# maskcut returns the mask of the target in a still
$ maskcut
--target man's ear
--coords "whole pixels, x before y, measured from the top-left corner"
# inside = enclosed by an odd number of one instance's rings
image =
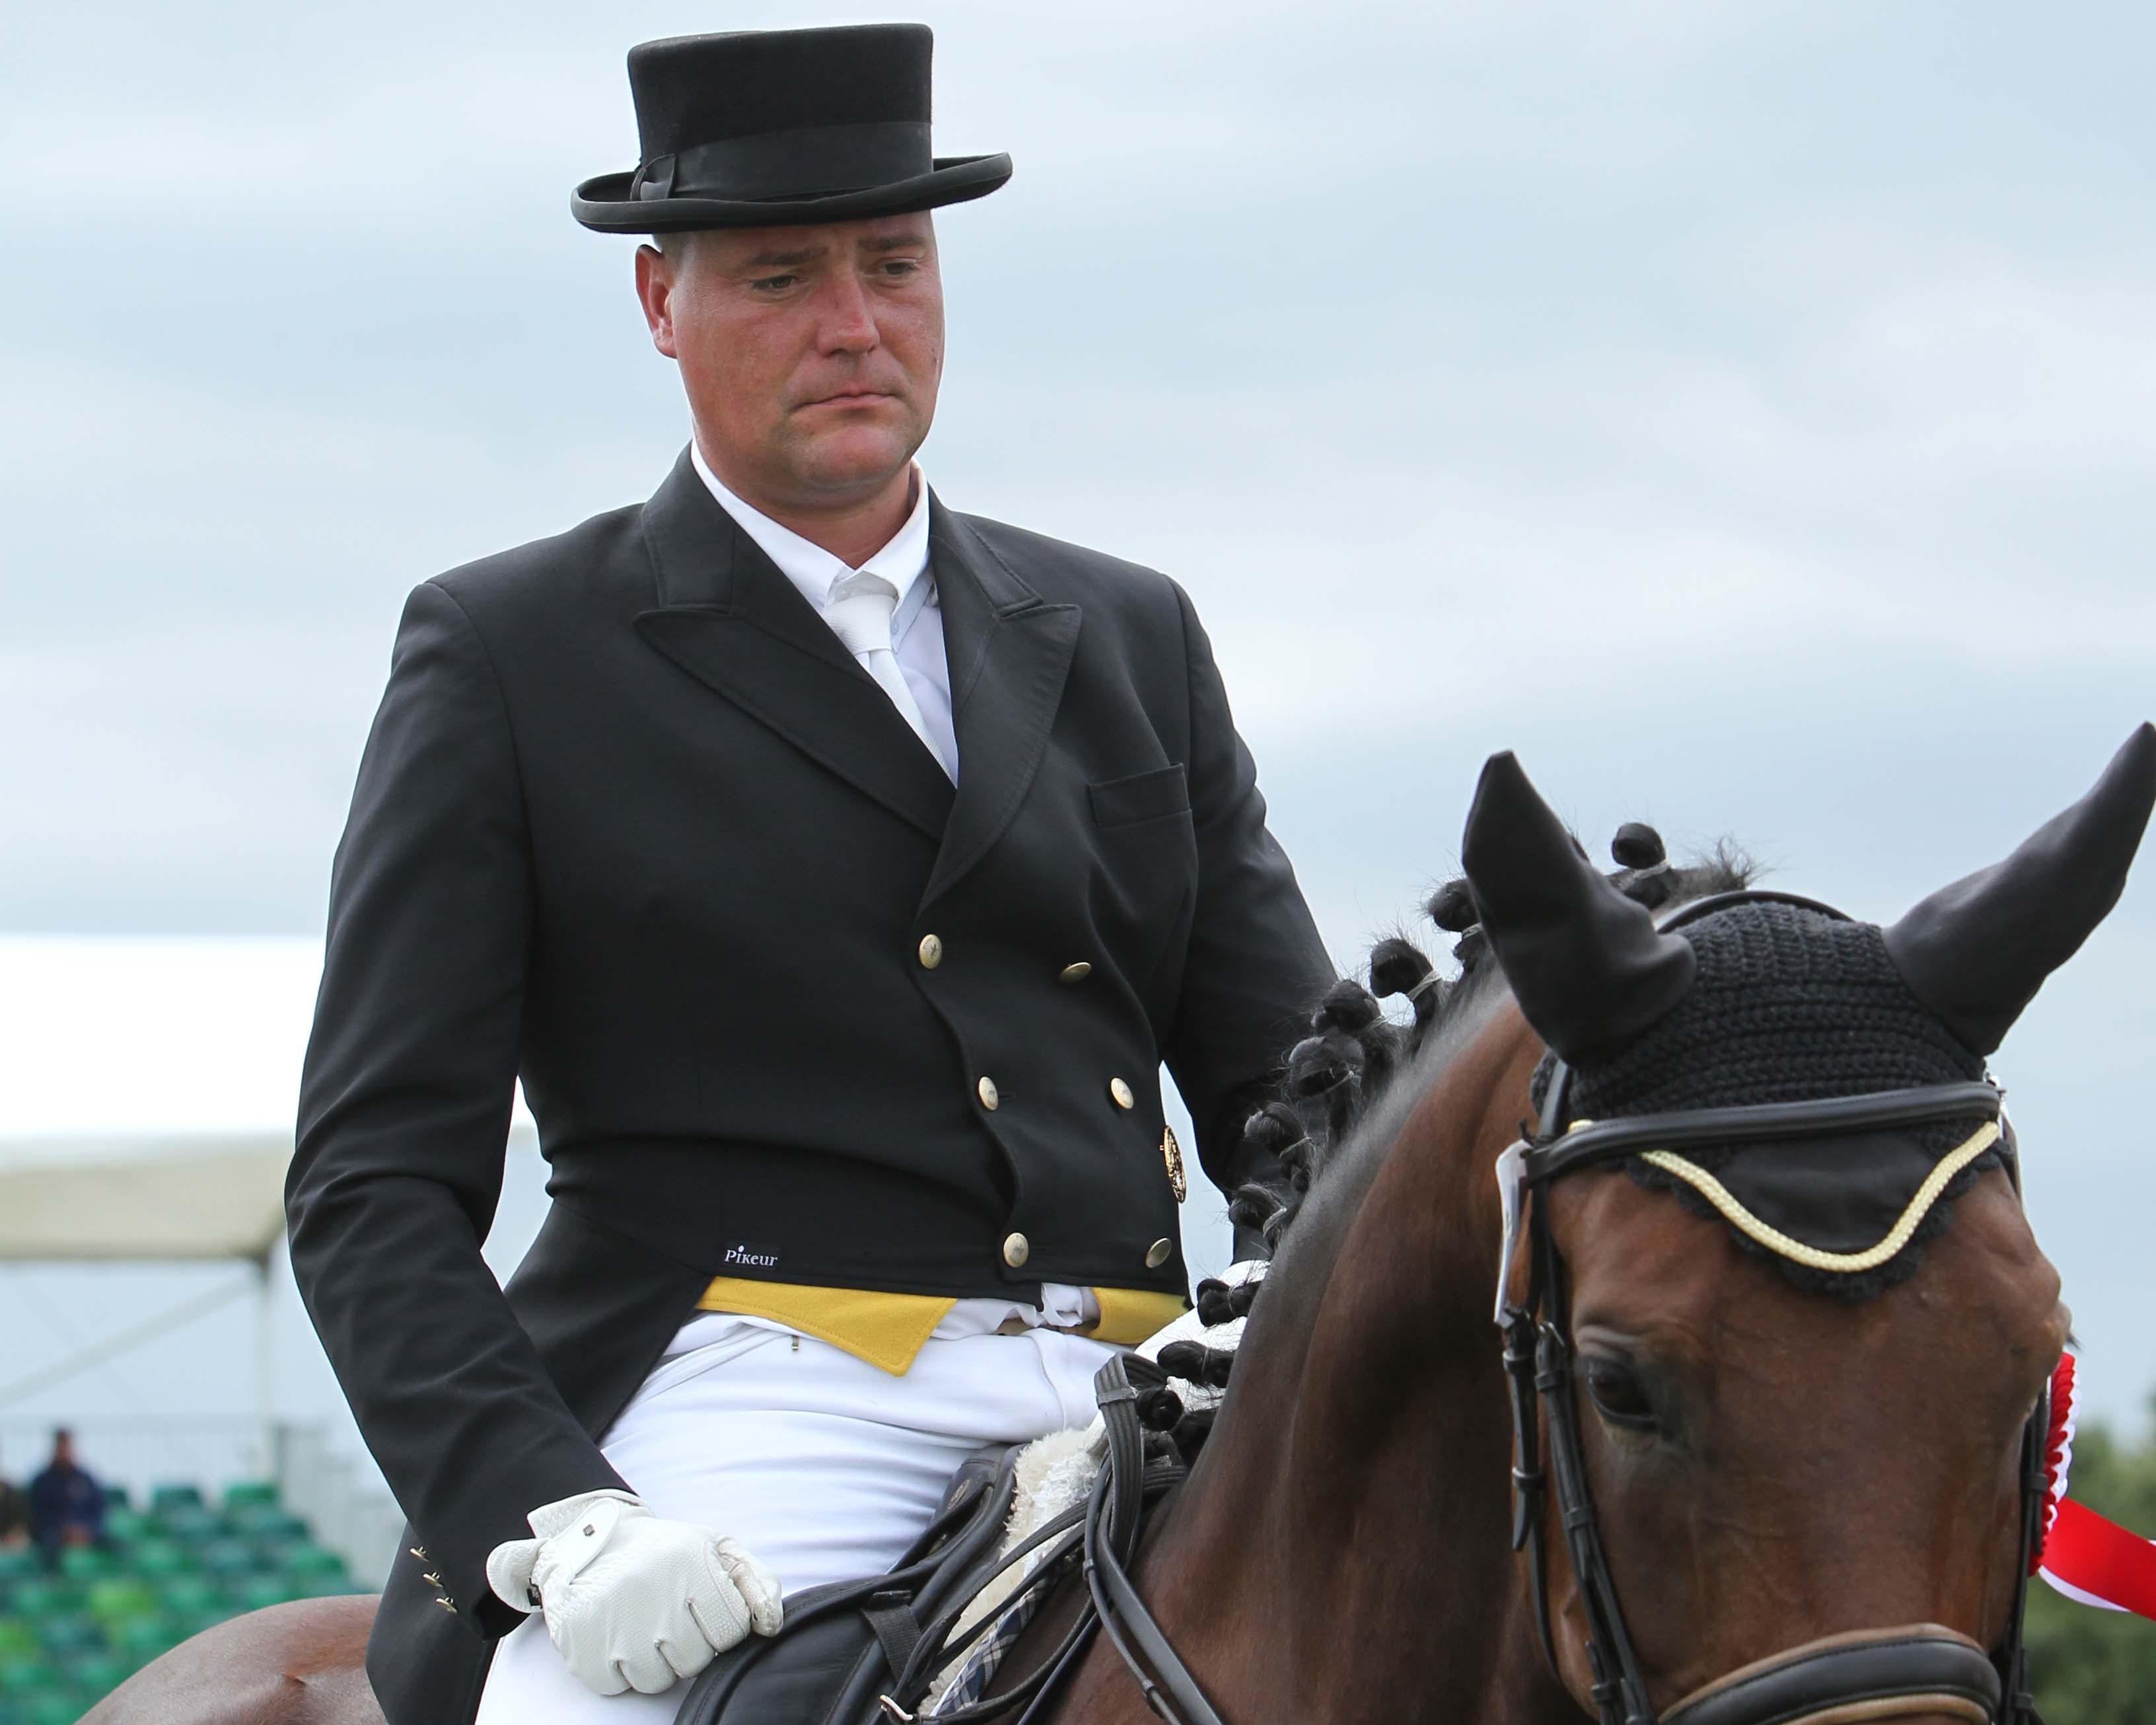
[[[678,358],[671,310],[676,264],[654,245],[646,244],[638,247],[634,265],[638,295],[655,348],[669,358]]]

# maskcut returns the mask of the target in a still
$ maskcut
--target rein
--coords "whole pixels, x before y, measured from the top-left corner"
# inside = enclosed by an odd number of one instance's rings
[[[1803,1102],[1672,1111],[1564,1126],[1572,1069],[1556,1060],[1536,1134],[1509,1147],[1497,1163],[1504,1228],[1496,1307],[1514,1426],[1512,1547],[1527,1555],[1537,1639],[1551,1676],[1563,1684],[1548,1603],[1542,1521],[1553,1498],[1589,1622],[1585,1648],[1600,1725],[1823,1725],[1922,1712],[1976,1725],[2042,1725],[2026,1686],[2024,1620],[2028,1580],[2042,1535],[2050,1395],[2041,1398],[2023,1432],[2019,1561],[2007,1632],[1996,1651],[1938,1624],[1902,1625],[1824,1636],[1725,1674],[1656,1714],[1631,1640],[1601,1538],[1579,1436],[1563,1269],[1543,1204],[1527,1202],[1535,1191],[1568,1173],[1640,1154],[1658,1154],[1712,1199],[1719,1183],[1674,1153],[1680,1147],[1737,1142],[1754,1144],[1981,1117],[1984,1127],[1943,1158],[1887,1237],[1897,1251],[1958,1169],[1995,1147],[2019,1196],[2019,1156],[1999,1089],[1989,1081],[1940,1084]],[[1122,1358],[1104,1364],[1094,1382],[1107,1435],[1107,1459],[1085,1507],[1081,1547],[1091,1609],[1018,1694],[966,1712],[985,1715],[1030,1698],[1020,1725],[1027,1725],[1096,1625],[1107,1637],[1164,1725],[1225,1725],[1130,1582],[1144,1483],[1143,1434]],[[1847,921],[1833,907],[1784,893],[1743,889],[1694,901],[1661,922],[1666,930],[1738,903],[1779,901]],[[1524,1305],[1508,1300],[1509,1268],[1524,1226],[1529,1245],[1529,1286]],[[1751,1236],[1804,1262],[1800,1243],[1754,1229]],[[1548,1423],[1549,1470],[1541,1467],[1540,1427]]]
[[[1563,1267],[1543,1204],[1527,1202],[1536,1189],[1576,1170],[1689,1144],[1770,1142],[1983,1117],[1987,1127],[1947,1159],[1997,1146],[2018,1196],[2019,1160],[1999,1089],[1988,1081],[1943,1084],[1814,1101],[1658,1112],[1564,1127],[1572,1069],[1556,1060],[1536,1134],[1510,1147],[1497,1165],[1505,1231],[1496,1307],[1515,1430],[1512,1546],[1527,1555],[1537,1637],[1550,1672],[1563,1682],[1547,1596],[1542,1520],[1553,1498],[1585,1613],[1592,1697],[1603,1725],[1658,1725],[1603,1546],[1579,1438]],[[1889,1712],[1931,1712],[1975,1725],[2040,1725],[2026,1686],[2023,1608],[2043,1509],[2046,1397],[2032,1413],[2022,1438],[2022,1515],[2014,1600],[2004,1644],[1995,1653],[1939,1625],[1907,1625],[1824,1637],[1732,1671],[1684,1697],[1658,1717],[1661,1725],[1792,1725],[1876,1717]],[[1784,902],[1846,921],[1832,907],[1786,894],[1743,890],[1698,900],[1661,922],[1666,930],[1741,902]],[[1509,1271],[1523,1224],[1527,1234],[1529,1285],[1523,1305],[1509,1301]],[[1550,1466],[1543,1471],[1538,1426],[1547,1421]],[[1913,1202],[1902,1223],[1912,1231],[1922,1214]]]

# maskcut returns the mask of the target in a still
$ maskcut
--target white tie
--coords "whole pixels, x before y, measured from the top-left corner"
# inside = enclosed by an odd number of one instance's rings
[[[896,588],[883,577],[857,571],[834,582],[823,616],[841,642],[887,695],[891,701],[948,776],[952,769],[941,757],[895,655],[891,637],[891,622],[897,602]]]

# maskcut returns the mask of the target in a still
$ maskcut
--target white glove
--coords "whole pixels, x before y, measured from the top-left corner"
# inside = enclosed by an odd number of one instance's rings
[[[736,1645],[750,1632],[775,1635],[782,1623],[781,1593],[777,1578],[737,1541],[697,1525],[657,1518],[636,1497],[611,1489],[573,1497],[533,1510],[527,1518],[536,1538],[506,1542],[490,1553],[485,1571],[493,1592],[519,1611],[542,1610],[550,1636],[572,1673],[596,1694],[657,1693],[704,1669],[716,1654]]]

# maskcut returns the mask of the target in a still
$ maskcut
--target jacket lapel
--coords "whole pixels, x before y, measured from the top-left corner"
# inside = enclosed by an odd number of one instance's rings
[[[685,454],[644,511],[642,530],[657,573],[660,607],[636,616],[635,627],[645,642],[693,677],[774,731],[806,755],[933,838],[944,838],[953,802],[952,783],[886,695],[845,649],[810,604],[713,498]]]
[[[930,543],[950,673],[958,757],[957,788],[941,850],[922,900],[924,906],[952,889],[1000,837],[1025,795],[1042,761],[1080,630],[1081,612],[1075,605],[1045,603],[963,521],[944,508],[932,491]]]

